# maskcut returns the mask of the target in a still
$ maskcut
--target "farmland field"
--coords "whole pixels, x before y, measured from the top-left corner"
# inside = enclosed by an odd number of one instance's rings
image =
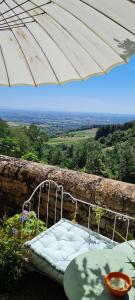
[[[61,135],[54,138],[50,138],[48,144],[53,144],[66,143],[70,144],[68,143],[73,143],[83,140],[93,138],[95,137],[97,130],[97,128],[91,128],[93,129],[82,130],[74,131],[69,132],[71,133]]]

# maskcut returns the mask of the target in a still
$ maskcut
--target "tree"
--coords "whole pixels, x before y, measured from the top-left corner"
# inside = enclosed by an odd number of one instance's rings
[[[1,119],[0,120],[0,138],[2,138],[6,137],[9,132],[9,127],[6,121],[5,121]]]
[[[0,141],[0,153],[4,155],[12,156],[16,157],[20,157],[21,153],[20,148],[17,142],[14,138],[8,137],[4,138],[1,138]]]
[[[43,152],[45,143],[48,141],[48,137],[47,133],[42,130],[33,124],[32,123],[29,127],[29,128],[26,129],[26,133],[30,140],[31,144],[34,148],[37,153],[38,158],[41,159],[42,157]]]
[[[101,145],[99,142],[93,141],[95,142],[90,142],[88,145],[87,159],[85,168],[86,172],[91,173],[93,174],[107,177],[106,166],[105,161],[106,163],[105,157],[102,146]]]
[[[110,174],[112,174],[108,177],[114,178],[114,179],[128,182],[135,183],[135,141],[132,137],[131,139],[123,143],[117,144],[112,149],[107,151],[107,158],[108,156],[107,165],[108,169],[110,169]]]
[[[36,153],[31,151],[32,152],[28,152],[20,158],[23,158],[21,159],[32,161],[38,162],[38,158]]]
[[[20,156],[21,156],[33,149],[33,148],[30,143],[29,137],[27,136],[25,131],[25,127],[23,127],[19,126],[21,127],[11,128],[10,131],[10,136],[17,141],[16,142],[16,143],[20,149]]]

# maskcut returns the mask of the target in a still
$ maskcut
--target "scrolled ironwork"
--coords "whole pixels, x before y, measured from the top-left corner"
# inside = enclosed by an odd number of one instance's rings
[[[91,219],[92,213],[97,210],[104,210],[106,215],[107,213],[112,216],[113,216],[114,220],[113,226],[112,229],[112,240],[114,240],[116,229],[117,221],[124,222],[126,225],[126,239],[127,241],[130,227],[130,221],[134,221],[135,223],[135,218],[112,210],[105,207],[104,208],[95,204],[79,199],[75,197],[68,192],[65,192],[62,185],[58,185],[55,181],[51,180],[46,180],[42,182],[35,188],[35,189],[29,199],[24,202],[22,206],[22,212],[27,206],[28,211],[31,211],[32,201],[36,193],[39,191],[38,198],[38,202],[37,217],[39,222],[40,213],[41,201],[41,194],[44,190],[47,194],[46,213],[46,227],[48,227],[49,209],[51,190],[51,188],[55,189],[54,202],[54,223],[58,222],[57,221],[57,211],[58,195],[59,193],[60,203],[60,219],[64,218],[63,217],[64,203],[64,199],[68,197],[68,200],[72,202],[71,203],[75,205],[74,216],[75,220],[78,212],[79,204],[86,206],[87,206],[88,210],[88,220],[87,224],[88,230],[90,229]],[[101,213],[101,216],[98,216],[98,220],[97,225],[98,226],[97,231],[100,232],[100,221],[103,216]],[[23,228],[23,222],[22,224],[22,230]]]

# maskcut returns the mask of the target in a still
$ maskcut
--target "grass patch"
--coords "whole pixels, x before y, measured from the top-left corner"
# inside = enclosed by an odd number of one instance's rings
[[[97,128],[91,128],[93,129],[83,130],[74,131],[67,133],[69,134],[63,134],[59,136],[54,138],[50,138],[48,144],[54,144],[65,143],[63,144],[75,143],[79,141],[80,141],[91,138],[95,138],[96,132],[97,132]]]

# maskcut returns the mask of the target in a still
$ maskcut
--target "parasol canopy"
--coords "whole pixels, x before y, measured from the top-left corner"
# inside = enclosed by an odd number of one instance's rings
[[[128,59],[135,51],[135,0],[55,0],[51,1],[47,0],[0,0],[0,85],[25,85],[58,84],[73,80],[82,80],[88,77],[105,73],[113,67],[119,64],[126,63]]]

